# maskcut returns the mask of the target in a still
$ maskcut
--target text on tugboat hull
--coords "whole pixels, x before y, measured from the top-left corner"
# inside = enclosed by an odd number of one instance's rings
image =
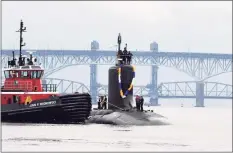
[[[56,104],[56,101],[51,101],[47,102],[44,102],[40,103],[30,104],[29,107],[43,106],[47,105],[51,105]]]

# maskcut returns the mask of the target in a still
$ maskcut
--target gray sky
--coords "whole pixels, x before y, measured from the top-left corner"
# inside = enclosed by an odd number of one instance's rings
[[[149,50],[149,44],[153,41],[158,42],[160,50],[167,51],[188,51],[188,47],[193,52],[232,53],[232,1],[224,2],[158,2],[154,1],[138,2],[129,1],[129,2],[112,1],[104,2],[83,1],[69,2],[62,1],[46,2],[41,1],[33,2],[3,2],[2,4],[3,48],[18,48],[18,34],[14,32],[19,28],[19,22],[22,18],[28,29],[28,33],[24,35],[27,43],[27,48],[34,49],[61,49],[90,49],[90,42],[95,39],[100,42],[100,48],[108,50],[116,44],[117,33],[121,32],[123,41],[128,43],[129,50]]]
[[[27,44],[27,48],[32,49],[90,49],[90,41],[97,40],[100,44],[100,49],[110,50],[116,43],[118,33],[121,31],[123,43],[128,43],[129,50],[149,50],[150,42],[155,41],[159,44],[159,50],[171,52],[175,52],[180,51],[187,52],[189,47],[191,52],[232,53],[232,1],[222,2],[199,2],[190,1],[178,2],[158,2],[154,1],[136,2],[131,1],[129,2],[112,1],[104,2],[83,1],[69,2],[62,1],[46,2],[4,2],[2,4],[2,23],[2,28],[3,38],[2,42],[3,48],[14,49],[18,49],[19,44],[18,35],[15,31],[18,30],[20,19],[24,21],[28,31],[25,35],[24,39]],[[77,66],[64,69],[50,76],[82,82],[89,85],[89,77],[85,77],[90,73],[86,66]],[[159,82],[174,81],[189,81],[194,79],[187,75],[172,68],[159,67]],[[138,67],[136,69],[136,85],[144,85],[150,82],[150,67]],[[99,66],[98,69],[98,81],[103,84],[107,84],[107,80],[108,66]],[[232,84],[231,73],[228,73],[209,79],[209,81],[214,81]],[[62,75],[69,74],[71,71],[73,75]]]

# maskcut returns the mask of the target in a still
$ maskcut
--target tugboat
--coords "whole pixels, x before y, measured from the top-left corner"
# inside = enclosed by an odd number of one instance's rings
[[[22,37],[23,32],[26,32],[26,27],[23,26],[23,22],[21,19],[20,25],[20,29],[16,32],[20,32],[20,45],[19,56],[18,60],[16,59],[13,50],[13,59],[8,61],[8,67],[4,71],[4,75],[5,79],[4,84],[1,88],[1,118],[2,122],[6,122],[23,123],[27,122],[30,123],[59,123],[63,124],[78,123],[83,123],[89,118],[90,114],[92,108],[91,97],[89,93],[83,93],[61,94],[58,93],[56,84],[42,84],[42,77],[44,73],[44,69],[37,63],[37,59],[32,56],[32,52],[30,52],[29,57],[22,56],[22,48],[25,44]]]

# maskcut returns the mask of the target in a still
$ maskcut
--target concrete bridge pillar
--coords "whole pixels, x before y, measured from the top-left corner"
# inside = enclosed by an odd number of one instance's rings
[[[158,84],[157,86],[158,80],[158,66],[154,65],[151,68],[152,75],[151,76],[150,92],[150,101],[151,105],[155,106],[159,106],[158,101]],[[156,42],[152,42],[150,45],[150,50],[153,52],[158,52],[158,44]]]
[[[158,66],[152,66],[152,76],[150,88],[150,101],[151,105],[155,106],[159,106],[158,101],[158,91],[157,87],[158,77],[157,78],[158,74]]]
[[[98,90],[97,75],[97,65],[95,64],[90,64],[90,92],[92,100],[93,105],[94,104],[97,103]],[[97,51],[99,48],[99,43],[96,41],[92,41],[91,44],[91,50],[93,51]],[[96,57],[97,56],[92,56],[92,61],[95,61]]]
[[[196,82],[196,107],[204,107],[204,82]]]

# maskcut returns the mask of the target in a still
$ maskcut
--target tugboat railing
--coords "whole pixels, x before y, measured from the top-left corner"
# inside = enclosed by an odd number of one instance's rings
[[[43,93],[44,92],[57,92],[57,85],[55,84],[42,84]]]

